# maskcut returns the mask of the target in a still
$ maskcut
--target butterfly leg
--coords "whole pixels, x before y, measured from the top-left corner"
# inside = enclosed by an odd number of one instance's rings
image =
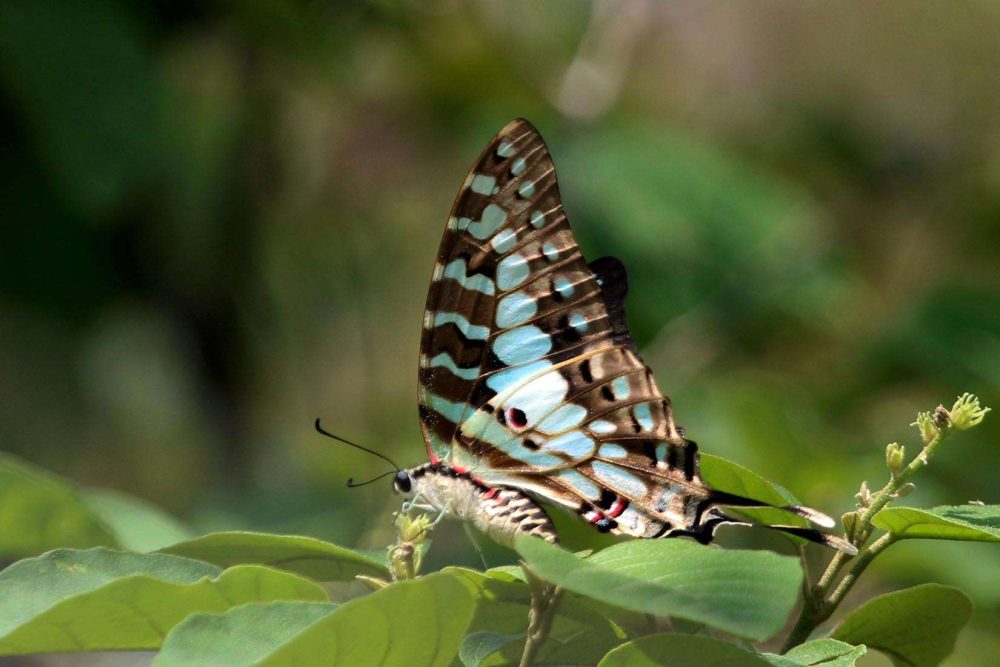
[[[401,509],[402,512],[407,513],[414,509],[428,512],[437,511],[437,508],[430,504],[421,502],[421,496],[418,494],[412,498],[403,502]]]
[[[475,532],[467,521],[463,521],[462,524],[464,530],[469,540],[480,559],[484,570],[488,569],[489,567],[487,563],[485,555],[476,536]]]
[[[438,512],[438,516],[433,520],[429,526],[429,528],[432,528],[442,521],[443,518],[450,513],[452,503],[450,499]],[[430,508],[433,510],[434,508]]]

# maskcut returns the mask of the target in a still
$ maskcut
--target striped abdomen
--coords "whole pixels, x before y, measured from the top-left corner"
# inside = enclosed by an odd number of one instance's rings
[[[523,534],[540,538],[551,543],[558,542],[558,537],[552,521],[543,508],[525,492],[509,487],[487,487],[462,474],[442,465],[428,464],[408,471],[413,487],[412,491],[414,502],[427,505],[470,523],[498,543],[513,547],[516,535]]]

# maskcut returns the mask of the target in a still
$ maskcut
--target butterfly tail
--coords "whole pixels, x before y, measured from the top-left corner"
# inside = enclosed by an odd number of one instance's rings
[[[750,498],[724,492],[713,490],[710,500],[716,506],[759,508],[772,508],[782,510],[804,518],[812,524],[825,528],[831,528],[836,525],[835,521],[830,517],[812,508],[796,505],[784,505],[780,506]]]
[[[724,513],[718,506],[779,509],[804,518],[812,524],[825,528],[831,528],[836,524],[830,517],[814,509],[796,505],[777,506],[757,500],[714,490],[711,500],[715,505],[707,514],[701,525],[702,530],[706,532],[709,542],[719,525],[734,525],[765,528],[796,536],[837,550],[853,556],[858,554],[857,548],[842,538],[812,528],[799,526],[760,524],[732,517]]]

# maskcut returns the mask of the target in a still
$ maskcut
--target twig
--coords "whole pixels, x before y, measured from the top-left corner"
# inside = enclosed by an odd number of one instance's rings
[[[526,640],[519,667],[529,667],[534,664],[536,656],[549,635],[556,611],[564,591],[560,588],[541,579],[530,570],[525,563],[521,561],[521,566],[531,590],[531,607],[529,613],[529,623],[526,635]]]

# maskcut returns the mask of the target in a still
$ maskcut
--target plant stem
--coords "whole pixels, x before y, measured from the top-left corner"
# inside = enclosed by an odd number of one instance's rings
[[[898,540],[892,533],[885,533],[860,553],[848,572],[841,580],[827,599],[827,604],[831,613],[840,603],[847,593],[874,558]]]
[[[870,501],[858,517],[854,534],[848,536],[860,552],[847,573],[828,596],[838,574],[851,557],[841,552],[836,553],[817,582],[805,596],[799,616],[782,649],[785,652],[806,640],[816,627],[831,616],[844,597],[873,559],[896,541],[892,535],[887,533],[868,546],[861,548],[871,535],[873,518],[893,500],[899,490],[913,474],[925,466],[940,444],[952,432],[949,423],[945,420],[938,427],[937,433],[911,462],[892,476],[882,489],[873,494]]]
[[[539,579],[522,561],[521,565],[531,590],[531,607],[529,613],[529,623],[526,635],[526,640],[519,667],[529,667],[534,664],[537,654],[549,635],[556,610],[563,594],[563,589]]]

